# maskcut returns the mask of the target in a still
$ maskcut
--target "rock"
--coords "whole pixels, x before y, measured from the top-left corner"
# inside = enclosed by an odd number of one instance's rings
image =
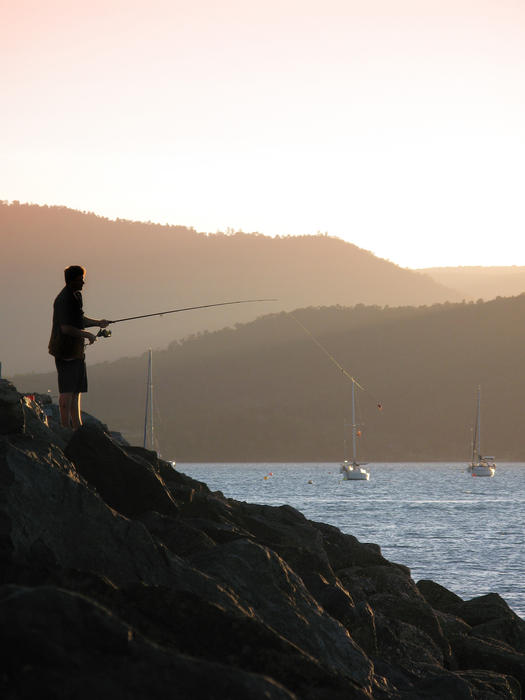
[[[379,612],[391,627],[395,623],[404,628],[403,639],[405,644],[411,644],[418,649],[417,653],[425,663],[434,663],[439,666],[449,668],[451,664],[451,651],[449,642],[444,636],[440,625],[435,613],[426,601],[415,598],[407,599],[390,594],[381,594],[372,596],[369,603],[377,616]],[[378,628],[378,642],[381,648],[381,634]]]
[[[524,624],[496,593],[465,601],[432,581],[413,582],[408,567],[385,560],[378,545],[361,542],[331,526],[309,520],[290,506],[273,507],[237,502],[184,475],[149,450],[121,443],[95,418],[74,433],[61,429],[47,396],[20,396],[9,383],[0,386],[0,415],[14,416],[8,431],[0,434],[0,641],[4,650],[0,695],[7,698],[50,697],[60,700],[116,697],[164,699],[176,694],[177,698],[311,700],[518,700],[525,679]]]
[[[140,516],[140,521],[145,525],[149,532],[165,545],[170,551],[179,556],[186,557],[194,553],[214,548],[217,543],[201,529],[193,526],[181,518],[175,520],[171,518],[154,511],[149,511]]]
[[[138,516],[150,509],[164,514],[175,516],[178,509],[172,497],[159,475],[152,466],[145,461],[135,457],[131,457],[103,431],[96,425],[83,425],[74,434],[65,451],[66,456],[74,463],[77,470],[97,491],[108,505],[124,515],[131,517]]]
[[[334,571],[338,571],[344,569],[357,566],[397,566],[387,561],[382,555],[379,545],[368,543],[361,543],[352,535],[343,534],[338,528],[324,523],[315,523],[323,538],[323,544]],[[405,573],[409,574],[409,570],[404,567]]]
[[[35,546],[49,552],[49,565],[98,572],[115,581],[142,580],[152,584],[160,584],[169,582],[172,562],[167,561],[165,552],[141,522],[128,520],[109,508],[77,473],[72,465],[58,448],[51,446],[48,453],[37,458],[35,454],[20,445],[16,446],[0,441],[0,523],[5,539],[2,549],[7,557],[1,563],[5,566],[18,565],[33,566]],[[35,566],[42,567],[42,562],[38,561]]]
[[[120,431],[109,431],[108,433],[112,439],[113,441],[122,446],[127,446],[130,444],[129,443],[124,437]]]
[[[525,622],[512,612],[512,615],[491,620],[485,623],[477,625],[472,628],[472,634],[482,638],[489,638],[502,641],[512,647],[521,654],[525,654]]]
[[[497,593],[492,593],[474,598],[468,601],[463,601],[458,609],[458,615],[473,627],[477,626],[497,620],[521,621],[522,632],[525,633],[525,622],[514,613],[503,599]],[[522,640],[525,640],[525,635]]]
[[[450,614],[444,613],[436,609],[434,611],[437,619],[439,622],[445,636],[448,640],[452,635],[465,634],[469,634],[472,628],[463,620]]]
[[[479,698],[483,700],[498,700],[501,698],[507,698],[510,700],[520,700],[522,696],[520,684],[515,678],[488,671],[478,670],[476,671],[468,671],[458,672],[456,675],[468,682],[472,697]]]
[[[444,587],[430,580],[423,579],[417,582],[418,589],[432,607],[437,610],[454,615],[458,611],[464,601],[458,596]]]
[[[451,639],[451,644],[459,669],[466,670],[486,670],[512,677],[519,682],[521,686],[525,688],[525,655],[517,653],[513,648],[500,641],[489,638],[482,638],[472,635],[459,635]]]
[[[42,587],[31,589],[14,586],[5,586],[0,589],[0,634],[3,650],[3,686],[8,688],[10,697],[24,698],[41,696],[62,699],[89,700],[93,698],[123,697],[130,700],[148,698],[163,700],[174,693],[180,699],[209,698],[292,700],[295,696],[275,681],[255,673],[248,673],[230,666],[189,657],[174,650],[154,644],[109,611],[83,596],[56,588]]]
[[[325,611],[345,627],[354,641],[371,657],[378,651],[374,612],[368,603],[360,602],[355,604],[347,590],[345,590],[337,578],[334,583],[329,583],[320,573],[311,573],[302,576],[304,583],[317,601]]]
[[[189,561],[198,568],[225,585],[232,586],[246,608],[253,610],[254,614],[283,637],[313,657],[324,667],[362,686],[368,686],[371,680],[372,668],[370,662],[341,625],[325,613],[311,596],[302,582],[279,556],[270,550],[251,541],[241,539],[190,557]]]
[[[22,407],[22,400],[15,387],[8,381],[4,379],[0,379],[0,435],[7,435],[22,432],[25,426],[24,413]]]

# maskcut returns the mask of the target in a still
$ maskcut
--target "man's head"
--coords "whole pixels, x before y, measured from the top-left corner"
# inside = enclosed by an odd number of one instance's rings
[[[83,267],[76,265],[72,265],[64,270],[64,275],[66,284],[75,290],[81,290],[84,283],[85,270]]]

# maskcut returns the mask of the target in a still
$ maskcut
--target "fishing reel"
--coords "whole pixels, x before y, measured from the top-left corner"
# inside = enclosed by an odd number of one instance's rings
[[[112,333],[111,330],[110,330],[106,328],[100,328],[98,334],[97,332],[97,337],[102,337],[106,338],[111,337]]]

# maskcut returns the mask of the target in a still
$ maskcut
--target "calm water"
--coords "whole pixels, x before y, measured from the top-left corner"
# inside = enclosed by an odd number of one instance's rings
[[[274,505],[289,504],[303,513],[307,518],[335,525],[343,532],[355,535],[360,541],[378,543],[386,559],[409,566],[414,580],[431,579],[466,599],[492,592],[498,592],[518,615],[525,618],[525,599],[523,581],[525,546],[524,520],[525,510],[525,464],[499,464],[494,478],[473,478],[465,472],[466,464],[369,464],[370,481],[342,481],[338,464],[323,463],[289,464],[282,463],[232,464],[193,464],[177,464],[177,469],[207,484],[211,490],[221,490],[226,497],[247,502]]]

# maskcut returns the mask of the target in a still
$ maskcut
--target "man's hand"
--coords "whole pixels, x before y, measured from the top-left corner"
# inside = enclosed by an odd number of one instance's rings
[[[98,325],[102,328],[104,328],[108,326],[111,322],[110,320],[105,319],[101,319],[98,323]]]
[[[90,345],[93,344],[96,340],[96,335],[86,331],[84,336],[88,341]]]

